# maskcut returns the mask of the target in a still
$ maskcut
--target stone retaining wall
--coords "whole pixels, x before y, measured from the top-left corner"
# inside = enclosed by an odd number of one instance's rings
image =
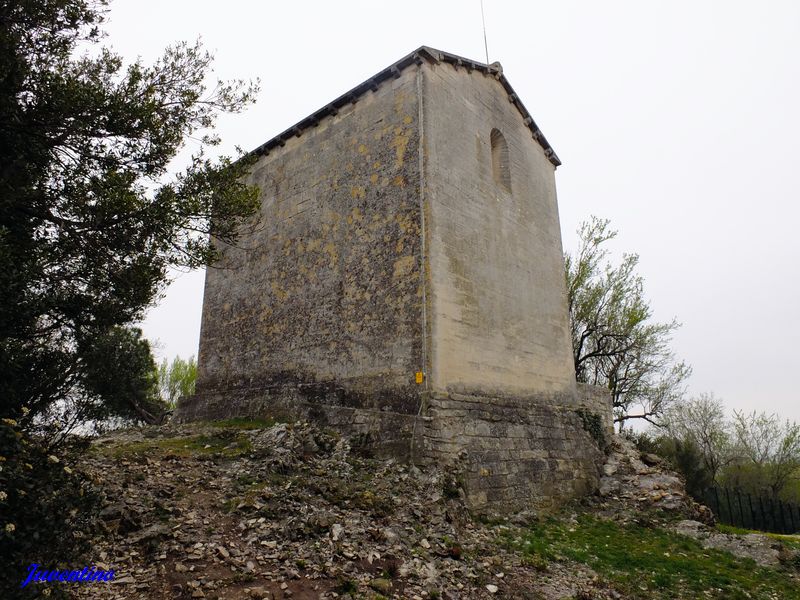
[[[597,488],[604,456],[602,445],[587,429],[572,397],[507,398],[478,396],[450,393],[429,398],[423,438],[423,459],[433,463],[454,465],[461,471],[470,506],[479,511],[503,512],[526,508],[551,508],[569,499],[590,493]]]
[[[417,463],[449,466],[458,473],[470,507],[478,512],[504,513],[516,510],[553,508],[570,499],[591,493],[597,488],[604,456],[603,443],[587,424],[586,415],[595,415],[610,434],[610,400],[605,390],[582,385],[578,396],[553,394],[528,398],[474,395],[454,392],[426,395],[418,415],[344,405],[334,388],[324,393],[316,389],[312,395],[294,386],[271,390],[246,390],[206,396],[200,401],[186,402],[179,412],[180,421],[248,416],[309,420],[337,430],[377,456],[392,457]]]

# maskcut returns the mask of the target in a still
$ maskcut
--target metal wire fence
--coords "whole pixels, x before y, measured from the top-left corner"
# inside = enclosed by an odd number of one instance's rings
[[[793,534],[800,531],[800,506],[767,496],[754,495],[729,488],[714,487],[707,489],[704,495],[704,502],[715,514],[720,523],[748,529],[785,534]]]

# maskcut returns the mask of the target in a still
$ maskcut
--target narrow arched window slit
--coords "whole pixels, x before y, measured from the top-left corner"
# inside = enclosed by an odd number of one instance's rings
[[[490,138],[493,175],[496,183],[502,186],[507,192],[511,193],[511,181],[509,152],[508,145],[503,135],[497,128],[491,130]]]

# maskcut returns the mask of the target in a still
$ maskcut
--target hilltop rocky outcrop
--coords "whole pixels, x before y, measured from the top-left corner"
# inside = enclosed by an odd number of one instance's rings
[[[77,587],[79,598],[222,598],[226,599],[395,598],[480,598],[595,599],[627,597],[588,566],[564,559],[544,564],[520,553],[507,541],[540,516],[530,513],[484,520],[471,516],[465,507],[457,473],[372,458],[356,439],[346,439],[307,423],[237,423],[172,425],[119,432],[97,440],[81,467],[93,476],[106,499],[91,561],[102,568],[115,568],[117,576],[113,584]],[[680,480],[623,440],[614,440],[598,494],[566,509],[563,519],[575,521],[577,512],[585,511],[619,521],[664,517],[710,521],[709,512],[686,497]]]

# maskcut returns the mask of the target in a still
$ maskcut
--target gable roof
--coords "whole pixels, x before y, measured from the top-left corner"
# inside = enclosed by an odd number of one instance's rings
[[[499,81],[507,93],[509,101],[518,109],[526,126],[530,129],[533,137],[542,147],[549,161],[556,167],[560,165],[561,161],[503,74],[502,66],[497,62],[488,65],[426,46],[422,46],[376,74],[255,149],[250,154],[267,155],[272,149],[283,146],[287,140],[295,136],[299,137],[305,129],[317,126],[322,119],[338,114],[341,108],[356,101],[370,90],[374,91],[385,81],[397,78],[404,69],[415,64],[421,64],[424,60],[433,64],[448,63],[458,68],[462,67],[470,71],[475,70],[492,76]]]

